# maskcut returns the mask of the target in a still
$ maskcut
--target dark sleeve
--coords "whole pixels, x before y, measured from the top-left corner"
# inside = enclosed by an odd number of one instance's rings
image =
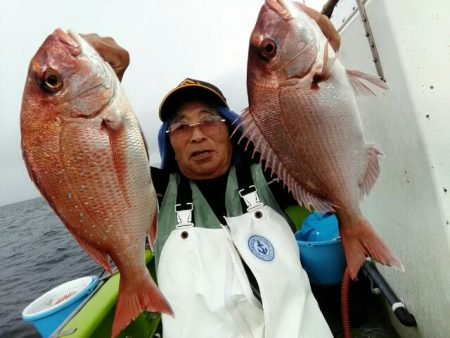
[[[160,169],[155,167],[151,167],[151,173],[153,184],[155,188],[157,194],[159,205],[161,205],[161,203],[168,185],[170,174],[168,171]]]

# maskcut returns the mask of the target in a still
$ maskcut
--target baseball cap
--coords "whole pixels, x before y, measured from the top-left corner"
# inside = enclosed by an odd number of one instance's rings
[[[186,78],[166,95],[161,102],[159,109],[159,117],[164,122],[173,114],[179,103],[187,99],[205,99],[220,106],[228,107],[226,99],[220,89],[210,83],[190,78]]]

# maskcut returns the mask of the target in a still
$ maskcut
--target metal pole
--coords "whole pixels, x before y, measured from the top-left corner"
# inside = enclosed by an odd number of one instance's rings
[[[366,36],[369,42],[370,47],[373,58],[377,72],[377,73],[384,82],[386,80],[385,79],[378,52],[376,46],[371,29],[364,5],[362,0],[356,0],[360,13],[363,24],[366,32]]]

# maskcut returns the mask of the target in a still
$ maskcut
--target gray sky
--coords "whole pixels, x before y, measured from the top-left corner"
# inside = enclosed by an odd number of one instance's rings
[[[110,35],[131,53],[131,63],[122,82],[126,93],[143,128],[151,153],[151,165],[158,165],[160,161],[156,139],[160,124],[157,114],[159,103],[164,94],[186,77],[202,79],[216,84],[224,93],[232,110],[239,112],[248,105],[245,85],[248,41],[263,0],[176,0],[168,1],[136,0],[128,2],[113,0],[50,0],[34,1],[30,0],[12,1],[0,0],[2,9],[0,13],[0,110],[1,114],[0,135],[0,206],[41,196],[28,176],[21,154],[19,123],[21,100],[29,62],[46,37],[56,28],[69,29],[82,33],[95,32],[101,35]],[[314,8],[321,9],[320,1],[305,1]]]

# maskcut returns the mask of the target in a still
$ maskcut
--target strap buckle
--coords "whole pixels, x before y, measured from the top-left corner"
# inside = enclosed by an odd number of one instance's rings
[[[262,206],[263,206],[263,204],[260,200],[256,189],[254,185],[252,185],[248,187],[249,188],[239,190],[239,194],[244,201],[247,206],[247,211],[251,211]]]
[[[176,228],[178,228],[188,226],[195,226],[192,222],[192,216],[193,204],[191,203],[185,203],[184,205],[180,204],[176,204],[175,206],[175,210],[177,217],[177,221]]]

